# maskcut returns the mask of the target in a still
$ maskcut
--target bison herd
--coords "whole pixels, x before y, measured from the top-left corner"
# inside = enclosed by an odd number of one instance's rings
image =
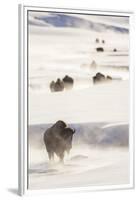
[[[54,154],[56,154],[59,158],[61,163],[62,162],[64,161],[64,158],[65,152],[69,153],[72,147],[72,143],[73,135],[75,132],[75,130],[68,127],[67,127],[66,123],[60,120],[55,123],[55,124],[45,131],[43,139],[45,144],[46,149],[48,153],[48,156],[50,161],[54,159]]]
[[[104,52],[104,48],[102,47],[97,47],[96,50],[98,52]]]
[[[97,37],[95,41],[96,43],[100,43],[99,37],[98,39]],[[105,41],[106,40],[101,40],[101,43],[103,43],[104,45]]]
[[[106,76],[101,73],[97,73],[93,78],[93,83],[95,84],[103,82],[110,81],[112,80],[112,77],[107,75],[108,76]]]
[[[61,79],[59,78],[58,77],[56,81],[52,80],[50,84],[49,85],[50,91],[53,92],[60,92],[65,90],[69,90],[73,88],[74,84],[74,78],[68,75],[65,76],[65,77]],[[93,77],[92,78],[94,84],[95,84],[103,82],[111,81],[112,79],[113,78],[108,75],[106,76],[102,74],[99,72]],[[89,69],[95,71],[97,68],[97,64],[95,60],[94,60],[90,63],[92,64],[82,64],[80,67],[84,69]],[[96,51],[99,52],[103,52],[105,51],[103,47],[105,44],[106,43],[105,40],[101,39],[101,40],[98,38],[96,38],[95,41],[96,44],[101,44],[101,46],[97,47],[96,46]],[[113,52],[117,52],[117,49],[115,48],[114,47]]]
[[[62,91],[65,89],[68,89],[66,90],[71,89],[73,88],[73,84],[74,82],[73,78],[67,75],[61,80],[59,77],[56,81],[52,81],[50,84],[50,88],[51,92],[55,92]]]
[[[98,52],[104,52],[104,48],[102,47],[97,47],[96,50]],[[114,47],[113,52],[117,52],[117,49],[115,48]]]
[[[101,43],[101,44],[105,44],[105,40],[101,40],[101,42],[99,38],[96,38],[95,42],[98,44]],[[96,50],[98,52],[104,52],[104,48],[101,46],[99,47],[97,47]],[[114,47],[113,52],[117,52],[117,49],[115,48]]]
[[[74,79],[68,76],[65,76],[65,78],[61,80],[58,78],[56,82],[52,81],[50,84],[50,88],[51,92],[56,92],[63,91],[65,89],[72,89],[74,83]],[[106,76],[103,74],[99,72],[97,73],[96,74],[96,75],[92,77],[93,84],[109,82],[110,81],[114,79],[112,77],[108,75]]]

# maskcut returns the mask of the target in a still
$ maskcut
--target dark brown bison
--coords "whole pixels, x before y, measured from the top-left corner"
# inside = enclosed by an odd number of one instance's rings
[[[63,81],[62,81],[58,78],[56,82],[52,81],[50,84],[50,88],[51,92],[57,92],[65,90],[64,89],[64,85]]]
[[[96,50],[98,52],[104,52],[104,48],[102,47],[97,47]]]
[[[63,80],[64,86],[66,89],[72,89],[74,82],[73,78],[67,75],[61,80]]]
[[[102,40],[102,43],[105,44],[105,40]]]
[[[55,90],[55,82],[53,80],[50,84],[50,88],[51,92],[54,92]]]
[[[112,77],[108,75],[107,75],[106,79],[110,81],[111,79],[112,81]]]
[[[106,76],[101,73],[97,73],[93,78],[93,83],[95,84],[103,82],[108,82],[112,80],[112,77],[108,75]]]
[[[54,159],[54,153],[59,157],[61,162],[63,162],[64,158],[65,151],[69,152],[72,147],[72,143],[73,135],[75,132],[76,131],[72,129],[67,127],[65,123],[65,122],[58,120],[53,126],[46,130],[43,137],[47,152],[48,152],[49,160]]]
[[[93,80],[94,84],[105,81],[105,76],[101,73],[98,72],[93,78]]]
[[[114,47],[113,52],[117,52],[117,49],[115,48]]]
[[[55,84],[54,89],[56,92],[59,91],[63,91],[64,89],[64,85],[63,81],[62,81],[58,78]]]
[[[94,59],[90,65],[90,69],[91,69],[95,70],[97,66],[96,62],[95,61]]]
[[[99,43],[99,39],[97,37],[95,41],[97,43]]]

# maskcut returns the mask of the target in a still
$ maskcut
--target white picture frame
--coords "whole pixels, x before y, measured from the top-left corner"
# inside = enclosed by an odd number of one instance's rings
[[[68,9],[56,8],[52,8],[32,6],[19,5],[19,21],[18,25],[19,29],[19,136],[19,149],[18,147],[19,152],[18,167],[19,171],[18,176],[18,183],[19,183],[18,187],[19,195],[37,194],[57,192],[74,192],[85,191],[106,190],[129,189],[134,188],[134,74],[133,51],[133,42],[134,22],[133,20],[134,16],[133,12],[115,11],[91,10],[79,9],[66,8]],[[111,15],[120,16],[125,16],[129,17],[129,32],[130,30],[129,37],[129,64],[130,70],[129,75],[130,79],[130,103],[129,114],[130,118],[129,123],[129,144],[130,166],[130,184],[118,185],[94,186],[83,187],[63,188],[57,189],[35,190],[28,190],[28,164],[27,160],[28,144],[28,137],[27,133],[28,129],[28,97],[27,93],[28,89],[28,71],[27,67],[28,63],[28,55],[27,51],[28,45],[27,14],[29,10],[38,11],[42,11],[65,12],[83,14]]]

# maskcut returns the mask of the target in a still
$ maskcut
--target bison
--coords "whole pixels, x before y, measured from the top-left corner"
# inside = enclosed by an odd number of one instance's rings
[[[107,75],[106,79],[110,81],[111,79],[112,81],[112,77],[108,75]]]
[[[72,89],[74,82],[73,78],[69,77],[71,76],[66,75],[62,80],[64,84],[64,87],[67,89]]]
[[[98,52],[104,52],[104,48],[102,47],[97,47],[96,50]]]
[[[105,76],[101,73],[97,73],[93,78],[93,80],[94,84],[104,81],[105,81]]]
[[[95,70],[97,66],[96,62],[95,61],[94,59],[90,65],[90,69],[91,69]]]
[[[106,76],[101,73],[98,72],[93,78],[93,83],[95,84],[103,82],[110,82],[112,79],[112,77],[108,75]]]
[[[50,88],[51,92],[57,92],[65,90],[64,89],[64,85],[63,81],[62,81],[58,78],[56,82],[52,81],[50,84]]]
[[[51,92],[54,92],[55,90],[55,82],[53,80],[50,84],[50,88]]]
[[[43,139],[45,144],[46,149],[48,153],[49,160],[55,159],[54,158],[54,152],[59,158],[61,163],[62,161],[63,163],[65,151],[69,153],[71,148],[72,148],[72,143],[73,135],[75,132],[76,131],[72,129],[68,127],[67,127],[66,123],[60,120],[59,120],[51,127],[45,131]]]
[[[64,85],[63,81],[62,81],[58,78],[55,84],[54,89],[56,92],[59,91],[63,91],[64,89]]]
[[[99,39],[97,37],[95,41],[97,43],[99,43]]]
[[[115,48],[114,47],[113,52],[117,52],[117,49]]]

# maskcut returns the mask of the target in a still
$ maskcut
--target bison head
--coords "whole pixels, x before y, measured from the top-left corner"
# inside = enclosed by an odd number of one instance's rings
[[[66,123],[60,120],[56,122],[54,126],[58,129],[58,128],[63,129],[67,126]]]
[[[64,130],[64,134],[63,135],[65,143],[66,149],[66,150],[69,154],[71,147],[72,149],[72,141],[73,135],[75,132],[75,128],[74,130],[70,128],[65,128]]]

